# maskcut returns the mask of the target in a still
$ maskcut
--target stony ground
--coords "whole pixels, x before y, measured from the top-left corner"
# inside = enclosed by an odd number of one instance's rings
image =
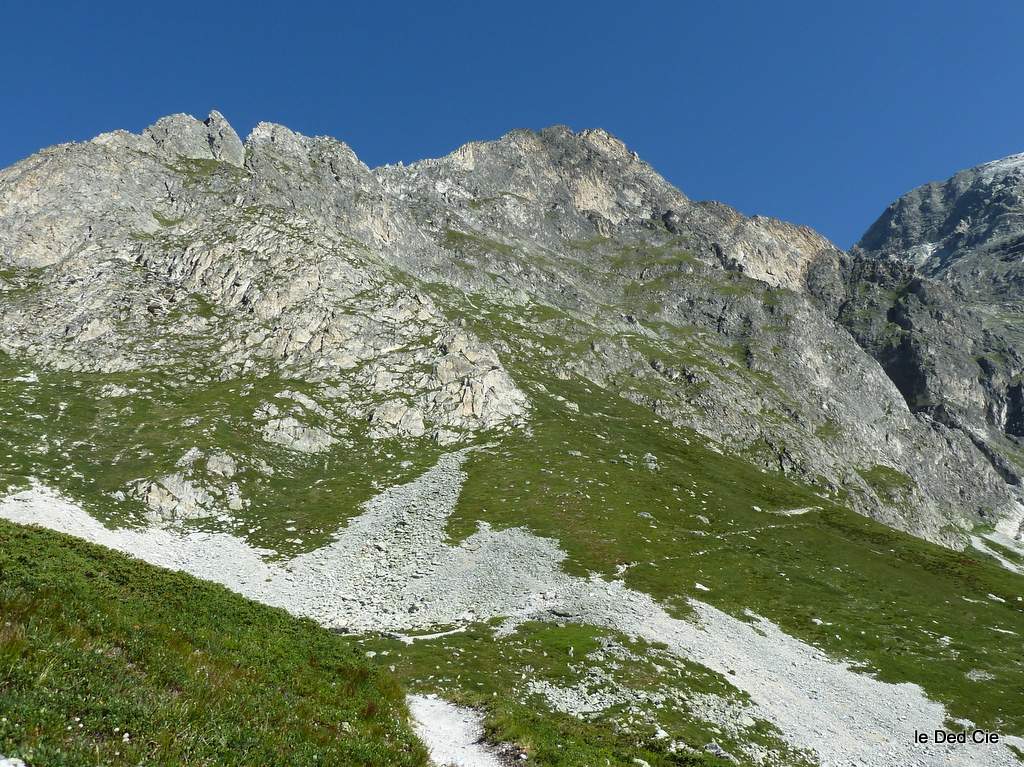
[[[742,620],[691,598],[692,618],[674,618],[649,596],[626,587],[622,581],[571,576],[559,567],[564,555],[557,543],[521,529],[492,530],[486,525],[454,546],[444,529],[464,482],[465,450],[444,455],[438,464],[410,483],[390,488],[366,504],[365,511],[337,532],[334,543],[287,561],[268,561],[269,552],[253,549],[242,540],[223,533],[182,533],[164,529],[110,530],[52,491],[40,486],[9,496],[0,505],[0,515],[12,521],[45,525],[226,586],[247,596],[346,632],[416,632],[440,626],[452,627],[501,618],[495,636],[511,635],[524,620],[569,621],[606,628],[667,646],[671,652],[721,675],[750,699],[745,710],[709,701],[699,707],[699,713],[740,735],[762,720],[776,729],[784,741],[824,765],[928,765],[958,767],[979,764],[1016,765],[1017,759],[1006,747],[923,747],[913,744],[913,731],[941,729],[948,717],[942,705],[930,701],[916,685],[883,683],[783,632],[770,621],[749,613]],[[542,693],[556,709],[579,714],[581,691],[546,686]],[[744,759],[771,759],[753,749]]]
[[[495,753],[495,749],[482,743],[484,735],[481,715],[471,710],[458,707],[434,696],[410,695],[408,701],[416,732],[428,747],[431,758],[436,765],[455,765],[459,767],[499,767],[511,763],[510,759],[504,760]]]

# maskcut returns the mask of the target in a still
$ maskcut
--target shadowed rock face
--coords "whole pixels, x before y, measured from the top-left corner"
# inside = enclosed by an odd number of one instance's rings
[[[817,290],[841,322],[881,364],[898,387],[911,408],[968,435],[1010,485],[1019,485],[1021,472],[1022,404],[1021,375],[1024,369],[1021,301],[1024,291],[1024,155],[1017,155],[959,172],[947,181],[925,184],[895,201],[861,238],[830,283],[842,282],[841,298]]]
[[[605,131],[515,131],[495,141],[467,144],[444,158],[369,170],[342,141],[301,136],[281,126],[261,122],[243,143],[216,111],[205,122],[175,114],[136,135],[117,131],[84,143],[52,147],[0,172],[0,350],[53,367],[99,374],[156,369],[227,382],[272,374],[318,384],[322,398],[302,404],[303,421],[268,404],[253,416],[266,440],[304,454],[327,449],[357,421],[368,424],[371,438],[463,442],[489,430],[528,428],[530,405],[520,380],[524,375],[583,379],[599,397],[625,396],[673,424],[694,429],[715,446],[817,486],[823,495],[843,494],[859,511],[919,535],[956,546],[976,522],[1016,521],[1013,466],[978,423],[1003,436],[1024,430],[1020,386],[991,330],[995,307],[985,296],[962,302],[968,283],[941,275],[921,277],[906,261],[862,248],[849,256],[809,229],[762,217],[747,218],[724,205],[691,201]],[[991,364],[990,384],[979,384],[976,369]],[[933,224],[907,226],[902,243]]]

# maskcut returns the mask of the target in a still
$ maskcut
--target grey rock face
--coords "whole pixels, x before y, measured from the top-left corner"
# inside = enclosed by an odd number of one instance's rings
[[[945,181],[928,183],[911,191],[892,204],[863,236],[857,247],[867,255],[894,255],[902,261],[913,264],[922,275],[942,276],[965,287],[1017,297],[1021,288],[1019,260],[1010,257],[1024,246],[1024,153],[962,171]],[[982,271],[988,272],[989,284],[984,286],[979,279]]]
[[[557,308],[573,318],[549,323],[575,342],[601,334],[585,354],[563,355],[544,347],[557,377],[583,377],[646,405],[668,421],[690,427],[765,466],[820,484],[825,493],[851,491],[852,503],[882,521],[948,543],[958,540],[957,527],[1012,511],[1013,493],[968,434],[911,411],[890,378],[810,296],[828,290],[843,296],[845,255],[812,231],[762,217],[746,219],[722,204],[691,202],[616,141],[597,133],[554,128],[537,133],[515,132],[493,143],[467,145],[445,158],[376,170],[386,189],[417,215],[420,232],[441,246],[440,253],[411,239],[400,256],[412,272],[523,309],[539,303]],[[894,492],[867,481],[877,466],[913,479]],[[959,511],[950,514],[950,498]]]
[[[150,139],[155,145],[157,153],[173,162],[179,158],[190,160],[216,160],[241,167],[245,162],[246,156],[245,149],[239,136],[216,109],[203,123],[187,115],[174,115],[162,118],[142,132],[142,138]]]
[[[925,184],[892,203],[837,269],[814,289],[858,340],[883,366],[915,413],[923,414],[968,437],[1009,485],[1019,486],[1022,468],[1020,449],[1024,431],[1020,377],[1024,371],[1022,324],[1024,289],[1024,155],[1017,155],[960,172],[946,181]]]
[[[268,442],[304,453],[318,453],[326,450],[336,441],[329,433],[319,428],[307,426],[291,416],[269,420],[263,427],[262,436]]]
[[[143,132],[143,137],[151,140],[161,154],[172,159],[178,157],[189,159],[214,159],[210,138],[205,124],[188,115],[176,114],[162,118]]]
[[[213,110],[205,122],[201,122],[187,115],[177,114],[163,118],[143,132],[142,137],[153,142],[158,153],[173,161],[179,158],[198,160],[219,160],[239,167],[244,164],[245,150],[236,132],[219,112]]]
[[[207,129],[207,137],[214,159],[226,162],[239,167],[245,164],[245,149],[238,135],[223,116],[214,109],[204,123]]]
[[[206,468],[209,473],[221,476],[229,479],[235,475],[238,469],[237,463],[231,455],[222,452],[218,452],[209,456],[206,463]]]
[[[206,381],[253,380],[273,375],[295,381],[251,416],[262,438],[303,455],[331,449],[340,436],[365,427],[369,438],[460,442],[486,431],[528,428],[531,408],[523,380],[579,379],[600,396],[624,396],[681,428],[695,429],[716,448],[817,485],[824,496],[844,492],[863,513],[931,539],[959,545],[964,528],[1014,513],[1016,496],[986,439],[938,409],[915,406],[897,369],[909,359],[908,379],[931,358],[932,343],[978,329],[977,309],[952,311],[946,291],[965,290],[963,282],[917,282],[888,261],[844,254],[811,230],[762,217],[747,218],[721,204],[691,201],[605,131],[514,131],[496,141],[469,144],[442,158],[370,170],[337,139],[304,137],[276,124],[260,123],[243,143],[215,111],[203,122],[180,114],[164,118],[138,136],[123,131],[44,150],[0,173],[0,350],[62,369],[98,373],[160,369]],[[972,388],[965,357],[925,384],[967,414],[990,413],[1007,425],[1023,420],[1012,374],[993,373],[1006,393],[989,396]],[[192,514],[187,488],[176,481],[138,488],[160,514]],[[888,320],[871,319],[893,292],[906,298],[904,315],[893,323],[912,340],[887,346]],[[247,459],[240,455],[206,458],[207,474],[225,481]],[[855,312],[853,284],[863,283],[872,311]]]
[[[150,518],[156,521],[166,521],[176,519],[192,519],[211,515],[211,509],[214,499],[205,488],[192,482],[180,473],[164,476],[155,481],[140,480],[131,488],[132,494],[144,502],[150,510]]]
[[[383,396],[409,396],[426,419],[423,432],[414,421],[408,428],[421,435],[428,426],[459,434],[523,419],[527,401],[502,368],[497,356],[464,332],[457,334],[442,310],[385,261],[382,244],[388,236],[382,205],[361,200],[382,196],[370,173],[340,141],[303,138],[280,126],[260,124],[244,149],[218,112],[203,123],[183,115],[164,118],[139,136],[112,134],[89,143],[47,150],[0,175],[0,241],[5,260],[31,281],[24,299],[0,304],[4,327],[0,349],[17,353],[29,351],[49,365],[71,370],[116,372],[156,365],[186,366],[201,358],[219,368],[221,378],[286,369],[309,380],[325,381],[346,392],[341,413],[365,421]],[[326,449],[330,442],[292,429],[270,429],[269,437],[304,449]],[[448,352],[455,336],[463,340]],[[304,174],[318,174],[314,184]]]
[[[838,259],[840,251],[812,230],[765,217],[746,218],[724,204],[691,202],[616,138],[599,129],[574,133],[562,125],[539,131],[514,131],[496,141],[469,143],[444,158],[376,169],[375,173],[385,189],[407,207],[437,212],[436,216],[417,215],[419,227],[443,234],[447,225],[458,220],[471,229],[492,231],[501,243],[535,243],[564,250],[566,241],[615,236],[629,231],[645,236],[669,234],[688,241],[690,247],[708,251],[719,263],[778,287],[800,288],[811,263],[820,258]]]

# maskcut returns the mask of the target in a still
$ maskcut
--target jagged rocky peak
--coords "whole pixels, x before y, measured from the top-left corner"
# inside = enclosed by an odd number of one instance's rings
[[[332,166],[332,170],[336,172],[342,169],[362,175],[368,174],[369,170],[358,158],[354,152],[347,144],[333,137],[322,136],[310,137],[296,132],[283,125],[267,122],[260,122],[253,128],[245,142],[245,147],[250,154],[263,154],[290,159],[308,167],[322,161]]]
[[[957,264],[972,254],[1011,258],[1024,250],[1024,154],[1017,154],[961,171],[946,180],[931,182],[916,188],[896,200],[868,230],[856,246],[859,251],[875,257],[894,256],[913,265],[924,274],[939,276],[953,272],[968,273],[981,264]]]
[[[1024,374],[1024,222],[1024,155],[1016,155],[955,173],[951,178],[918,186],[891,204],[863,236],[846,261],[840,300],[827,301],[860,344],[879,361],[913,412],[968,436],[996,472],[1013,488],[1019,488],[1024,474],[1024,390],[1021,379]],[[1018,508],[1002,525],[1015,534],[1023,518]]]
[[[0,252],[17,285],[30,288],[0,303],[0,350],[29,355],[50,368],[100,373],[169,369],[224,378],[282,373],[328,387],[332,417],[370,421],[374,437],[425,436],[451,443],[474,431],[523,421],[527,400],[506,373],[495,351],[470,333],[456,327],[443,309],[384,261],[392,225],[379,184],[349,148],[335,139],[306,137],[269,122],[257,125],[244,145],[218,112],[203,122],[182,114],[163,118],[138,135],[118,131],[88,142],[47,149],[0,174]],[[305,426],[269,416],[267,431],[280,441],[291,435],[296,444],[331,445],[321,434],[310,440]],[[0,290],[12,287],[0,276]]]
[[[468,143],[443,158],[419,161],[408,166],[397,165],[380,167],[376,173],[389,190],[417,198],[430,198],[461,207],[488,205],[497,218],[518,218],[517,224],[538,231],[545,228],[571,236],[595,227],[607,233],[612,226],[655,220],[667,211],[685,204],[686,198],[617,139],[604,131],[591,130],[576,133],[564,126],[554,126],[540,131],[515,130],[494,141]]]
[[[308,217],[335,225],[341,223],[349,236],[374,249],[389,245],[396,238],[395,223],[380,183],[346,143],[331,137],[307,137],[279,124],[260,122],[246,138],[246,186],[241,205],[267,205],[301,211]]]
[[[245,163],[245,149],[238,135],[220,112],[213,110],[204,122],[189,115],[178,113],[161,118],[138,135],[121,130],[98,135],[91,143],[107,146],[132,148],[137,151],[151,153],[169,159],[219,160],[240,167]]]
[[[625,236],[648,238],[660,232],[687,244],[695,255],[777,286],[803,291],[810,270],[818,260],[838,261],[841,252],[824,237],[810,229],[763,216],[746,217],[723,203],[692,201],[617,138],[602,129],[574,131],[565,126],[553,126],[539,131],[516,130],[490,142],[470,142],[444,157],[378,168],[375,172],[386,189],[398,197],[445,209],[445,215],[436,219],[438,231],[450,226],[484,233],[503,242],[524,237],[543,239],[548,247],[564,241]]]
[[[212,204],[183,189],[199,175],[213,173],[215,168],[180,165],[184,162],[220,161],[241,173],[223,176],[222,193],[235,192],[235,205],[270,205],[298,210],[323,221],[345,221],[349,234],[370,246],[388,246],[408,254],[422,252],[424,228],[434,240],[448,230],[479,232],[498,241],[530,238],[549,248],[568,241],[624,235],[645,237],[659,231],[686,241],[696,255],[773,284],[800,290],[814,261],[837,259],[838,250],[813,231],[765,217],[746,218],[724,204],[692,202],[621,141],[603,130],[574,131],[560,125],[538,131],[515,130],[494,141],[469,143],[442,158],[370,170],[345,143],[329,137],[306,137],[276,123],[258,123],[243,144],[222,115],[214,110],[204,122],[183,114],[164,117],[138,135],[122,131],[103,134],[89,142],[53,148],[17,164],[0,176],[0,200],[24,208],[24,228],[11,236],[18,244],[7,251],[24,262],[53,263],[68,251],[54,251],[54,242],[73,248],[103,240],[111,217],[123,225],[127,216],[134,231],[154,232],[151,210],[164,205],[168,218],[190,217],[196,207]],[[408,200],[439,212],[429,221],[410,222],[399,210]],[[55,211],[63,211],[55,226],[76,228],[77,236],[46,237],[40,229]],[[47,197],[58,190],[75,198],[69,206]],[[50,175],[78,179],[64,190]],[[69,211],[86,215],[70,218]]]
[[[245,150],[237,134],[224,117],[217,111],[213,109],[205,122],[208,139],[214,154],[214,159],[225,161],[237,166],[244,164],[245,158]]]

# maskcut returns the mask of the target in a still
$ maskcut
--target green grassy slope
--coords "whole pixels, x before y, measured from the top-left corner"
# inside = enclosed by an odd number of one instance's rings
[[[430,286],[441,302],[460,309],[479,336],[511,345],[506,365],[533,405],[528,432],[485,436],[465,466],[468,477],[449,529],[453,541],[469,535],[482,520],[497,528],[520,526],[558,541],[567,554],[566,569],[579,576],[593,571],[651,595],[677,616],[688,612],[687,597],[699,598],[741,619],[748,608],[776,622],[784,631],[889,682],[915,682],[956,716],[997,732],[1024,733],[1024,708],[1013,691],[1024,689],[1024,664],[1019,651],[1024,622],[1019,579],[976,551],[953,552],[884,527],[851,511],[846,498],[757,467],[742,454],[725,454],[692,430],[674,427],[627,396],[649,382],[621,375],[621,395],[575,376],[564,381],[554,367],[591,343],[615,340],[540,304],[524,309],[521,324],[477,295],[471,304],[438,286]],[[0,356],[0,414],[9,428],[0,432],[0,485],[24,486],[31,476],[66,493],[109,524],[139,524],[140,502],[113,497],[134,478],[171,472],[190,447],[226,450],[241,460],[237,481],[253,505],[225,519],[185,523],[223,528],[289,556],[321,545],[381,487],[407,481],[434,462],[443,449],[429,442],[371,442],[353,428],[344,444],[318,456],[291,455],[260,440],[250,418],[255,408],[286,387],[315,395],[315,388],[291,379],[182,382],[160,371],[112,376],[36,371],[28,361]],[[528,623],[509,636],[495,636],[493,624],[477,623],[462,632],[406,644],[387,636],[366,636],[355,644],[410,688],[484,709],[489,736],[527,751],[530,764],[565,767],[599,764],[726,764],[706,754],[670,751],[675,738],[699,748],[713,740],[735,753],[751,741],[781,754],[785,764],[801,764],[764,722],[737,736],[714,726],[685,702],[712,694],[732,703],[745,697],[727,678],[611,632],[567,623]],[[590,666],[601,671],[603,687],[674,693],[664,706],[650,698],[615,705],[581,719],[553,711],[528,683],[534,679],[560,686],[588,686]],[[310,643],[325,642],[342,654],[344,643],[309,626],[297,643],[295,622],[279,617],[287,632],[255,643],[302,663]],[[159,664],[185,628],[173,623],[180,610],[158,616],[143,609],[155,638],[138,647],[137,665]],[[675,329],[679,338],[650,351],[669,366],[723,367],[723,355],[689,345],[689,329]],[[288,722],[294,708],[265,691],[224,729],[235,739],[258,738],[269,704]],[[881,493],[899,495],[907,478],[880,467],[857,467],[866,480]],[[233,623],[212,616],[204,629],[207,645],[239,642]],[[35,630],[53,632],[68,624],[55,601],[39,614]],[[31,715],[62,736],[81,714],[60,707],[54,718]],[[344,753],[332,763],[400,763],[381,750],[363,760]],[[308,752],[294,749],[267,762],[313,764]],[[106,399],[99,394],[109,382],[138,390],[130,396]],[[175,692],[200,701],[213,692],[192,691],[182,670]],[[205,752],[180,757],[188,763],[228,763]],[[337,720],[305,716],[317,734]],[[333,674],[302,676],[311,691]],[[273,475],[253,470],[256,458],[275,465]],[[404,730],[394,730],[392,744],[410,746]],[[792,517],[779,512],[804,506],[815,510]],[[386,710],[398,711],[397,691],[390,691]],[[0,751],[16,733],[0,728]],[[80,685],[94,673],[79,660]],[[21,537],[8,551],[32,551]],[[53,706],[25,697],[29,710]],[[353,712],[340,717],[361,733]],[[410,764],[420,757],[415,750],[401,753]],[[0,671],[18,668],[4,655]],[[736,376],[761,376],[735,365]],[[628,649],[627,659],[606,648]],[[216,589],[221,601],[237,600]]]
[[[133,498],[117,502],[114,493],[127,491],[132,480],[152,479],[182,470],[176,463],[190,448],[227,451],[239,459],[239,472],[231,479],[251,505],[233,515],[229,529],[253,543],[290,555],[326,544],[335,528],[380,488],[407,481],[435,462],[440,449],[409,450],[394,441],[375,442],[365,437],[366,423],[347,423],[348,432],[330,451],[310,457],[267,443],[259,435],[260,424],[253,421],[253,410],[267,401],[285,408],[287,403],[273,395],[286,389],[317,395],[316,387],[272,376],[227,382],[188,377],[176,371],[153,370],[119,374],[94,374],[40,369],[25,358],[0,354],[0,488],[26,485],[28,476],[60,488],[103,522],[114,526],[143,524],[144,504]],[[125,397],[103,397],[104,386],[121,386],[133,393]],[[224,529],[224,520],[199,519],[192,524]],[[283,520],[292,517],[296,531],[285,532]],[[274,469],[260,472],[254,464],[261,460]],[[302,421],[318,427],[317,419],[306,414]],[[304,540],[305,547],[294,544],[296,537]]]
[[[1024,664],[1018,651],[1024,630],[1024,602],[1019,598],[1022,579],[975,551],[953,552],[873,522],[778,474],[765,473],[740,459],[708,450],[698,436],[670,428],[643,409],[621,399],[595,395],[585,386],[546,378],[544,394],[529,385],[535,407],[530,437],[510,437],[496,450],[474,454],[467,465],[468,479],[449,529],[456,539],[472,531],[480,518],[499,528],[521,526],[557,540],[569,555],[566,569],[581,574],[593,571],[614,578],[616,565],[630,565],[622,576],[628,586],[655,596],[672,612],[687,614],[687,596],[703,600],[741,618],[748,608],[776,622],[783,630],[892,682],[914,681],[951,713],[996,730],[1024,732],[1024,707],[1012,696],[992,695],[993,689],[1024,689]],[[793,517],[771,512],[813,506],[815,511]],[[658,457],[659,470],[649,470],[642,459],[648,452]],[[566,409],[554,396],[578,403],[579,413]],[[696,590],[696,581],[711,587],[709,592]]]
[[[0,523],[0,754],[19,756],[35,767],[99,765],[423,765],[426,753],[406,725],[402,691],[389,676],[369,667],[349,640],[186,575],[169,572],[60,534]]]
[[[1024,603],[1019,598],[1021,578],[974,551],[955,552],[885,527],[816,494],[815,490],[708,448],[698,435],[669,427],[642,408],[583,385],[519,371],[534,405],[530,434],[509,436],[491,449],[475,453],[466,464],[468,478],[449,528],[453,541],[467,536],[483,519],[496,528],[521,526],[558,541],[568,554],[566,569],[579,575],[594,571],[613,579],[618,565],[629,565],[622,577],[630,587],[655,595],[672,613],[688,614],[687,596],[706,601],[740,618],[748,608],[776,622],[783,630],[885,681],[917,683],[954,716],[1002,733],[1024,732],[1024,708],[1013,691],[1024,688],[1019,639],[1024,633]],[[527,624],[508,637],[495,637],[492,626],[477,624],[466,632],[416,642],[412,648],[386,638],[365,640],[411,689],[437,691],[450,699],[484,708],[491,738],[518,743],[530,753],[531,763],[564,767],[645,760],[652,765],[726,764],[708,756],[668,752],[653,723],[658,722],[673,737],[698,746],[713,739],[735,753],[742,743],[676,704],[660,706],[650,700],[615,706],[583,720],[548,711],[542,698],[531,691],[519,671],[530,668],[530,677],[569,687],[582,682],[591,650],[603,641],[616,641],[640,659],[607,667],[611,686],[642,689],[674,688],[685,698],[711,693],[736,701],[745,698],[726,678],[685,664],[677,670],[660,650],[596,629],[572,625]],[[761,725],[744,738],[786,754],[775,732]],[[815,510],[792,517],[773,512],[813,506]],[[642,458],[648,452],[658,457],[659,470],[649,470]],[[797,755],[788,755],[786,764],[803,764]]]
[[[748,698],[725,679],[699,665],[677,657],[661,647],[614,632],[573,623],[527,622],[507,637],[497,638],[493,632],[500,620],[474,625],[462,632],[407,645],[386,637],[367,637],[363,645],[374,650],[413,691],[436,692],[454,702],[484,710],[486,735],[493,741],[511,743],[528,756],[528,764],[550,767],[591,767],[595,765],[633,765],[639,758],[653,767],[726,767],[730,762],[700,751],[699,747],[714,740],[735,755],[751,743],[776,752],[790,767],[811,767],[780,738],[777,730],[763,721],[739,737],[702,719],[699,712],[701,696],[712,695],[739,706]],[[555,686],[626,694],[623,699],[598,712],[585,712],[577,716],[553,710],[540,694],[527,690],[524,678]],[[676,738],[691,746],[691,751],[671,748]]]

